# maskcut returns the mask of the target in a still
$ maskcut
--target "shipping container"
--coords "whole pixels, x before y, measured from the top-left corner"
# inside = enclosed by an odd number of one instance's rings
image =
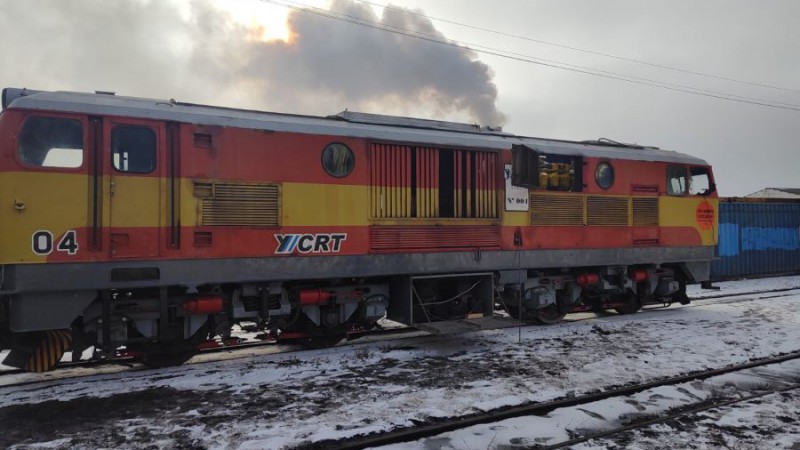
[[[717,258],[711,265],[711,280],[719,280],[744,277],[794,273],[800,272],[800,201],[787,199],[720,198],[719,211],[719,240],[716,254]]]

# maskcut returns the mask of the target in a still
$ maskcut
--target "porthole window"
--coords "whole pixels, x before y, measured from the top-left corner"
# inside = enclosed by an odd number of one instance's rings
[[[331,143],[324,148],[322,155],[322,163],[323,167],[328,174],[335,177],[344,177],[350,174],[354,167],[355,163],[355,157],[351,149],[346,145],[342,143]]]
[[[613,185],[615,176],[613,167],[607,162],[602,162],[597,165],[595,173],[595,178],[598,186],[605,190],[609,189]]]

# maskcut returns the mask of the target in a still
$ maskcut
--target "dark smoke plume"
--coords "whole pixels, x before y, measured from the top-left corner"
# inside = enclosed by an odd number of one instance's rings
[[[0,84],[41,89],[78,90],[112,90],[124,94],[309,114],[329,114],[344,109],[473,121],[486,125],[501,125],[506,117],[495,108],[497,91],[490,68],[468,50],[429,42],[297,11],[289,13],[292,40],[264,42],[254,38],[258,31],[239,24],[209,0],[193,0],[188,11],[181,11],[175,3],[162,0],[69,0],[29,0],[24,2],[4,1],[0,4],[0,42],[4,43],[3,59],[0,65]],[[333,0],[330,11],[446,39],[428,19],[398,9],[386,9],[379,18],[370,7],[349,0]]]

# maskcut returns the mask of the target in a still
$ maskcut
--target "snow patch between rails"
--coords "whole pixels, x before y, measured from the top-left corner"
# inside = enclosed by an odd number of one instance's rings
[[[553,445],[581,436],[592,435],[663,415],[671,411],[688,408],[717,399],[740,399],[771,387],[783,387],[797,383],[800,372],[800,360],[786,362],[706,379],[649,389],[632,395],[611,398],[573,407],[558,408],[545,416],[529,416],[499,421],[495,423],[474,426],[417,441],[381,447],[388,450],[438,449],[442,450],[503,449]],[[749,431],[760,421],[764,427],[771,428],[769,420],[777,417],[764,411],[758,412],[755,417],[743,417],[742,411],[749,411],[758,400],[743,405],[717,408],[691,415],[693,421],[713,417],[715,426],[722,429]],[[632,431],[614,439],[598,439],[575,445],[569,448],[613,448],[620,442],[628,444],[642,435],[643,431]],[[662,436],[666,439],[640,446],[632,445],[633,448],[689,448],[692,442],[684,440],[681,445],[669,445],[670,436]],[[797,436],[800,425],[788,427],[788,433],[778,433],[770,439]],[[800,418],[800,412],[787,413],[783,406],[784,414],[778,422],[783,423]],[[665,427],[676,434],[684,426],[674,421]],[[666,425],[658,424],[644,428],[644,433],[655,433]],[[779,401],[781,394],[773,394],[762,400],[767,403]],[[765,437],[759,436],[756,442],[765,443]],[[714,443],[723,444],[725,439],[717,439]],[[720,414],[720,410],[730,410],[725,414]]]

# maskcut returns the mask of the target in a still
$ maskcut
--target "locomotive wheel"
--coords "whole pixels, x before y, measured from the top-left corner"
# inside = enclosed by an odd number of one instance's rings
[[[334,327],[325,327],[319,326],[309,321],[306,326],[307,337],[303,340],[303,344],[310,348],[317,349],[328,348],[334,346],[345,338],[347,334],[347,329],[345,326],[341,325]]]
[[[148,344],[138,348],[140,355],[138,359],[141,363],[150,368],[161,368],[181,365],[185,363],[199,352],[198,345],[206,339],[209,333],[209,323],[205,322],[190,338],[178,341],[160,343]]]
[[[529,314],[536,322],[547,325],[551,325],[559,323],[563,320],[566,315],[566,312],[561,312],[559,307],[556,305],[551,305],[545,308],[529,311]]]
[[[509,315],[512,319],[520,320],[520,310],[518,306],[506,306],[505,310]],[[526,318],[522,318],[523,320]]]
[[[344,324],[330,326],[318,325],[303,315],[295,326],[297,327],[293,330],[303,333],[307,336],[299,340],[301,344],[309,348],[316,349],[322,349],[332,347],[341,341],[346,338],[348,326]]]
[[[624,299],[625,305],[614,309],[617,313],[622,314],[632,314],[638,311],[642,308],[642,303],[638,297],[634,292],[630,292]]]
[[[525,310],[522,319],[523,322],[531,322],[546,325],[556,324],[562,321],[566,314],[559,311],[559,309],[556,305],[552,305],[544,309],[536,310]],[[507,313],[514,319],[520,320],[520,311],[518,306],[508,306],[506,309]]]
[[[199,351],[195,348],[188,348],[180,349],[174,348],[170,349],[158,348],[156,349],[143,349],[139,358],[138,358],[141,363],[150,368],[161,368],[181,365],[193,357]]]

